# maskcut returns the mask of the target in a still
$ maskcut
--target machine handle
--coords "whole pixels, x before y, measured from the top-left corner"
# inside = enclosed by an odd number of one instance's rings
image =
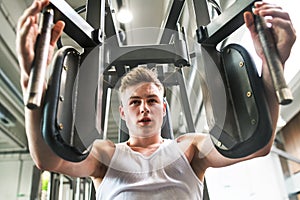
[[[268,27],[264,18],[264,17],[258,15],[254,15],[256,29],[258,33],[259,37],[263,50],[264,54],[266,58],[270,73],[271,77],[279,104],[286,105],[292,102],[293,98],[292,94],[286,83],[284,76],[283,70],[283,66],[281,62],[272,32],[272,28]]]
[[[42,15],[40,27],[40,32],[37,38],[35,50],[35,55],[30,73],[28,86],[29,88],[28,98],[26,104],[29,109],[35,109],[40,107],[43,93],[44,81],[45,81],[47,61],[49,52],[50,41],[51,37],[51,31],[53,23],[54,13],[53,9],[48,7],[43,11]]]

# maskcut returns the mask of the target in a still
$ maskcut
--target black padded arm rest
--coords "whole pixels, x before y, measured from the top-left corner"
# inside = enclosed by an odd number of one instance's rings
[[[272,134],[272,127],[269,112],[262,81],[258,74],[256,67],[249,53],[241,46],[237,44],[230,44],[221,50],[220,54],[223,71],[224,84],[226,89],[227,103],[225,122],[222,127],[215,123],[211,128],[210,133],[217,149],[224,156],[231,158],[238,158],[247,156],[262,148],[270,141]],[[213,115],[216,120],[218,117],[218,110],[214,110]]]
[[[81,144],[74,144],[74,134],[76,137],[76,131],[73,125],[73,113],[72,98],[73,88],[80,62],[80,55],[77,50],[71,47],[62,47],[56,54],[53,63],[54,68],[53,73],[49,82],[45,97],[43,114],[42,125],[42,134],[46,142],[55,153],[62,158],[69,161],[76,162],[82,161],[87,157],[89,153],[85,147]]]

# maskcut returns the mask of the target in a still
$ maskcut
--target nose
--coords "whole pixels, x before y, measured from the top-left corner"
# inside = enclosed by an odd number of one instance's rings
[[[144,101],[142,101],[140,109],[141,113],[149,113],[149,109],[147,103]]]

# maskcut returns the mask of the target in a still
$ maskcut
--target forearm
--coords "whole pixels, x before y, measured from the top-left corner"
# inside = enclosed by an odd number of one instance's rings
[[[270,74],[268,67],[265,61],[263,61],[262,74],[263,84],[269,111],[272,125],[272,137],[267,146],[267,148],[269,148],[270,149],[273,143],[274,139],[276,135],[276,131],[277,123],[279,115],[279,102],[278,102],[275,90]]]
[[[25,122],[26,132],[28,140],[29,150],[32,157],[35,163],[39,168],[47,170],[54,170],[62,159],[57,156],[50,148],[45,142],[42,136],[41,129],[41,119],[42,113],[40,108],[33,110],[31,110],[27,108],[25,108]]]
[[[276,129],[277,122],[279,114],[279,102],[277,98],[274,86],[269,71],[264,53],[255,24],[253,14],[264,18],[268,24],[270,24],[272,28],[272,32],[274,36],[274,41],[276,45],[282,64],[284,65],[290,54],[293,45],[296,39],[296,33],[289,16],[289,14],[280,7],[274,4],[270,4],[265,2],[255,2],[255,7],[252,11],[254,13],[245,12],[244,17],[245,23],[250,32],[254,45],[257,54],[262,60],[263,65],[262,68],[262,76],[266,97],[268,104],[272,125],[273,131],[273,135],[267,147],[271,148],[272,143],[275,137]]]

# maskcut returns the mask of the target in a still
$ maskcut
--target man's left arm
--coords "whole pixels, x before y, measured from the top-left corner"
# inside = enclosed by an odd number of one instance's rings
[[[275,41],[282,64],[284,65],[290,54],[293,45],[296,39],[296,32],[292,24],[289,14],[280,7],[273,4],[269,4],[264,2],[255,2],[255,8],[253,9],[253,13],[249,12],[244,12],[244,17],[245,23],[250,32],[256,52],[262,60],[262,77],[268,105],[270,113],[273,131],[272,137],[266,146],[254,153],[246,157],[237,159],[230,159],[221,155],[214,146],[208,134],[202,134],[198,135],[197,139],[194,138],[193,142],[195,149],[194,159],[198,160],[201,165],[202,170],[205,171],[209,167],[222,167],[253,158],[267,155],[270,151],[276,134],[276,128],[279,112],[279,104],[277,100],[274,87],[270,75],[268,67],[258,35],[255,27],[253,14],[259,15],[263,17],[268,16],[267,21],[272,27]]]

